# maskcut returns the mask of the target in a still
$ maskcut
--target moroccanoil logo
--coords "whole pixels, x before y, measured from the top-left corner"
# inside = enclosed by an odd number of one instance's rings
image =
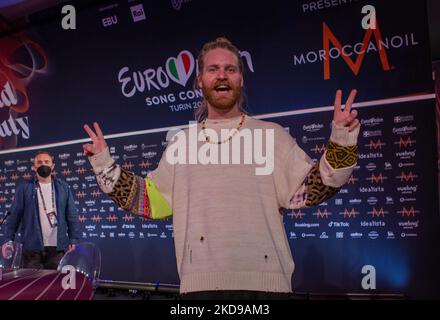
[[[329,80],[332,74],[331,65],[331,61],[342,58],[345,63],[355,76],[359,74],[364,62],[365,55],[370,54],[377,55],[380,62],[381,69],[386,72],[395,68],[390,65],[388,57],[388,52],[392,50],[396,50],[419,45],[415,33],[396,34],[389,36],[382,36],[382,32],[378,23],[376,23],[376,29],[366,29],[362,41],[349,43],[337,37],[328,24],[323,21],[322,28],[323,32],[322,37],[322,49],[312,50],[294,54],[293,61],[295,67],[310,64],[319,63],[323,63],[323,76],[325,80]]]
[[[383,70],[386,71],[390,70],[388,59],[383,42],[381,32],[378,24],[376,24],[376,29],[367,29],[358,52],[359,52],[355,61],[353,61],[347,53],[348,45],[343,46],[324,21],[323,26],[323,37],[324,59],[324,79],[326,80],[330,79],[330,41],[334,46],[337,49],[342,53],[341,56],[354,74],[358,75],[361,66],[365,56],[365,54],[370,47],[369,43],[372,36],[374,33],[376,45],[375,49],[378,51]]]

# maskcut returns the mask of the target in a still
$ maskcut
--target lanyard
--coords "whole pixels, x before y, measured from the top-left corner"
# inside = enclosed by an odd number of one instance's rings
[[[37,187],[39,191],[45,213],[47,214],[49,213],[47,210],[46,205],[41,188],[39,182],[37,182]],[[55,199],[54,186],[53,181],[51,185],[52,203],[52,211],[50,212],[55,212]]]

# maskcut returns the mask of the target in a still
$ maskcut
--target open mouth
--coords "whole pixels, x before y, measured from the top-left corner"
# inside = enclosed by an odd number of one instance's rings
[[[221,85],[216,85],[214,88],[215,91],[218,92],[228,92],[232,89],[231,88],[229,85],[225,84],[219,84]]]

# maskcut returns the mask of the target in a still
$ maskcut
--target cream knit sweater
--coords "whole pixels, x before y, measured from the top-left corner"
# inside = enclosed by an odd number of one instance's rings
[[[166,160],[165,151],[157,169],[148,176],[155,182],[158,189],[169,203],[173,212],[174,239],[178,271],[181,280],[180,293],[210,290],[251,290],[273,292],[292,292],[291,279],[294,267],[291,251],[286,235],[280,208],[296,208],[304,206],[304,202],[292,201],[299,192],[305,192],[304,181],[314,165],[312,161],[291,136],[278,124],[246,117],[243,128],[254,129],[272,129],[274,133],[274,168],[272,173],[267,175],[255,175],[255,169],[262,166],[255,163],[249,164],[171,164]],[[108,170],[114,163],[107,149],[89,159],[92,165],[104,192],[110,193],[122,170],[117,165],[116,170]],[[339,187],[346,182],[355,166],[334,169],[322,155],[319,165],[319,171],[324,184],[333,187]],[[345,128],[333,126],[330,141],[342,146],[356,145],[359,127],[351,133]],[[207,120],[206,127],[217,131],[235,128],[241,118]],[[206,143],[198,141],[198,148]],[[240,139],[238,134],[232,139]]]

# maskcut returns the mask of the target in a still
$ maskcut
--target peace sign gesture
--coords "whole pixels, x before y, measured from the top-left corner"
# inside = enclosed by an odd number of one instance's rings
[[[342,90],[337,90],[335,98],[334,107],[334,114],[333,121],[338,125],[346,127],[349,127],[349,131],[351,131],[359,125],[359,121],[357,118],[358,113],[357,110],[351,110],[351,107],[355,98],[357,91],[356,89],[352,89],[346,103],[343,111],[341,107]]]
[[[92,144],[88,143],[83,145],[84,154],[87,156],[92,156],[97,154],[104,150],[107,146],[107,145],[102,132],[97,122],[94,122],[93,124],[94,130],[95,128],[96,134],[87,124],[83,126],[83,127],[88,134],[90,138],[91,138],[93,143]]]

